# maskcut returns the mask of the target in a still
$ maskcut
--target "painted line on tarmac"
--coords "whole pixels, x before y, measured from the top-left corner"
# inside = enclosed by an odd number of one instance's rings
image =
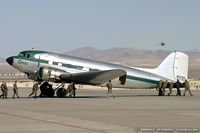
[[[96,129],[88,128],[83,127],[69,124],[67,124],[56,122],[46,120],[38,119],[30,117],[18,115],[8,113],[0,112],[0,114],[13,117],[24,119],[32,120],[42,122],[48,123],[52,124],[57,125],[68,127],[77,128],[77,129],[81,129],[94,132],[105,133],[109,133],[107,131],[101,130]]]

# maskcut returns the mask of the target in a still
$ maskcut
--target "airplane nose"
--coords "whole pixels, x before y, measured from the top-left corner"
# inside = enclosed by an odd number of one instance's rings
[[[12,66],[13,64],[13,57],[10,57],[5,60]]]

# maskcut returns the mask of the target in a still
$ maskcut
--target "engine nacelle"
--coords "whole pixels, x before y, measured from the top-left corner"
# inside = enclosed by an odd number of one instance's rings
[[[65,73],[67,72],[59,69],[58,69],[47,67],[41,67],[39,71],[39,78],[44,81],[55,81],[60,80],[60,75]]]

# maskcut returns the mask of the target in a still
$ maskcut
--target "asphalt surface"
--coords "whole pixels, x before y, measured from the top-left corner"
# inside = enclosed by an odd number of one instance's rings
[[[193,90],[194,97],[186,96],[175,96],[176,91],[173,92],[173,96],[162,96],[164,97],[157,96],[157,90],[141,90],[113,89],[113,93],[116,95],[116,99],[111,97],[108,99],[105,97],[107,92],[106,89],[77,89],[77,98],[39,98],[35,99],[26,97],[31,93],[31,88],[19,88],[20,99],[12,99],[11,97],[13,92],[11,88],[9,88],[9,99],[0,99],[0,133],[61,133],[65,132],[76,133],[123,133],[146,132],[199,132],[200,124],[200,90]]]

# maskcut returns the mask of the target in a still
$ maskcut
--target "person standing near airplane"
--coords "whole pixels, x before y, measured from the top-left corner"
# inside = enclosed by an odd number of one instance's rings
[[[76,97],[76,89],[74,81],[72,84],[73,92],[73,97]]]
[[[185,93],[188,91],[191,97],[192,96],[193,96],[190,89],[190,85],[188,81],[186,79],[185,82],[185,88],[183,96],[185,96]]]
[[[106,85],[108,89],[107,94],[107,98],[109,98],[110,94],[111,94],[114,99],[115,97],[112,92],[112,83],[110,79],[108,83],[106,83]]]
[[[180,83],[178,78],[176,84],[177,92],[177,96],[181,96]]]
[[[168,96],[170,96],[172,93],[173,86],[174,84],[172,80],[170,83]]]
[[[37,86],[39,86],[38,82],[34,82],[36,83],[33,85],[33,88],[32,92],[29,96],[29,97],[34,94],[34,98],[36,98],[37,94],[37,91],[39,87]]]
[[[3,97],[4,100],[4,81],[2,81],[1,87],[2,95],[1,93],[0,97]]]
[[[72,97],[73,93],[73,82],[71,82],[68,86],[66,95],[70,94],[69,95],[69,97]]]
[[[15,83],[13,84],[13,88],[14,94],[13,92],[13,97],[14,99],[16,94],[17,98],[19,98],[18,92],[17,81],[15,81]]]
[[[157,85],[159,93],[158,96],[162,96],[162,88],[163,82],[164,81],[160,80],[158,86]]]
[[[165,90],[167,86],[168,82],[167,79],[163,84],[163,86],[162,93],[163,91],[162,95],[165,96]]]
[[[4,89],[4,98],[8,99],[7,98],[8,94],[8,88],[6,84],[6,82],[4,82],[3,91]]]

